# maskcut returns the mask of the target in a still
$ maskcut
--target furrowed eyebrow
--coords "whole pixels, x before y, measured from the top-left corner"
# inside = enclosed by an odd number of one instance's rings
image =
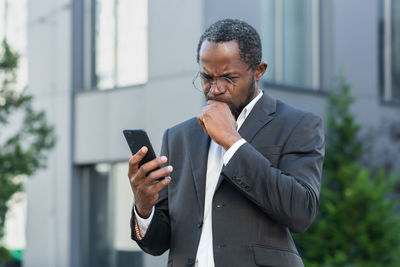
[[[213,77],[204,72],[200,72],[200,75],[206,78],[211,78]]]
[[[236,75],[240,75],[240,73],[238,72],[227,72],[229,73],[225,73],[220,76],[227,76]]]
[[[240,73],[238,72],[227,72],[229,73],[225,73],[217,77],[224,77],[236,75],[240,75]],[[209,77],[207,78],[214,77],[210,75],[202,71],[203,72],[199,72],[205,77]]]

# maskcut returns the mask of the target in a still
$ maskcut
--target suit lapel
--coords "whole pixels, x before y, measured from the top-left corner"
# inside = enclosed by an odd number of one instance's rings
[[[202,215],[204,212],[205,190],[206,176],[208,153],[211,138],[207,135],[206,135],[200,126],[196,124],[196,126],[190,129],[190,135],[192,140],[193,141],[189,142],[190,146],[190,162],[193,176],[200,210]]]
[[[274,118],[273,115],[276,110],[276,100],[272,98],[263,91],[263,95],[260,99],[256,104],[248,116],[239,130],[239,134],[249,143],[251,143],[252,139],[258,132],[262,128]]]
[[[251,144],[254,137],[259,131],[262,128],[272,120],[276,111],[276,99],[274,99],[264,92],[263,91],[263,95],[256,104],[240,128],[239,133],[245,141]],[[222,174],[219,178],[216,189],[217,190],[223,180]]]

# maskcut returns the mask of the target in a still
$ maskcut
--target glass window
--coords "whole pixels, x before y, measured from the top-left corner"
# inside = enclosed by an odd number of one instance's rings
[[[147,82],[147,25],[148,21],[147,14],[147,0],[95,0],[95,6],[95,67],[94,65],[95,78],[94,85],[99,89],[107,89],[115,87],[122,87],[137,84],[141,84]]]
[[[392,54],[392,71],[391,75],[392,81],[392,97],[395,99],[400,100],[400,1],[392,1],[392,20],[391,22],[392,26],[392,30],[391,34],[392,40],[391,50]]]
[[[399,101],[400,99],[400,23],[400,1],[388,0],[383,0],[383,16],[381,20],[381,53],[380,52],[381,60],[381,81],[383,98],[388,101],[392,100]]]
[[[137,244],[130,239],[130,218],[133,201],[133,196],[127,176],[127,172],[128,166],[127,162],[115,164],[98,164],[86,166],[80,168],[81,185],[81,230],[83,254],[82,262],[83,266],[94,267],[123,266],[143,266],[143,254]]]
[[[262,2],[262,25],[263,57],[269,65],[266,75],[266,79],[271,82],[278,84],[283,84],[308,88],[318,89],[320,86],[319,57],[320,59],[319,40],[319,4],[318,0],[266,0]]]

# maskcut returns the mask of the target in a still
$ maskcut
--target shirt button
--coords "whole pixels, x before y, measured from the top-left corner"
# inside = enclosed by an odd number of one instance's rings
[[[197,228],[201,228],[203,224],[203,221],[201,221],[197,224]]]
[[[222,208],[222,205],[221,204],[217,204],[216,207],[216,208],[220,209],[218,208]]]

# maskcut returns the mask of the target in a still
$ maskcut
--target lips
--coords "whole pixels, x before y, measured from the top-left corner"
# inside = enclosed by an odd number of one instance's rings
[[[230,102],[228,100],[218,97],[211,96],[207,96],[207,101],[212,100],[221,102],[229,104]]]

